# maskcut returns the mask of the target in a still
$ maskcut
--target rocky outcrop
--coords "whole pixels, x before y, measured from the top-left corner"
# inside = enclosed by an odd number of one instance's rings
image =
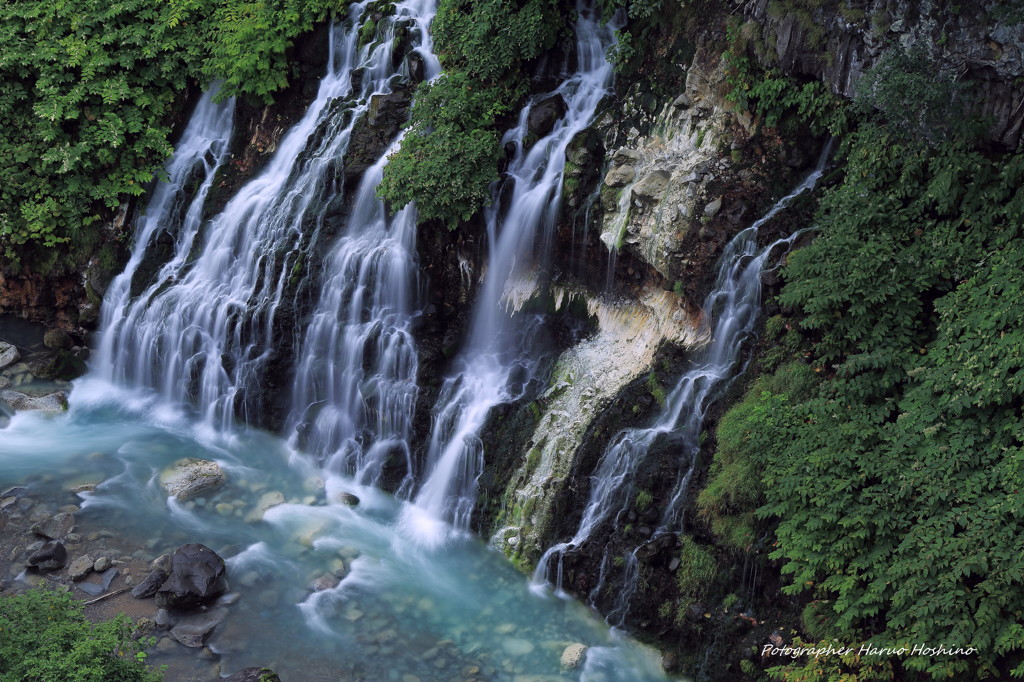
[[[676,294],[657,288],[648,289],[635,299],[616,300],[557,287],[554,291],[556,310],[579,297],[596,323],[595,331],[562,352],[556,361],[546,390],[534,404],[540,415],[524,446],[526,451],[503,496],[506,501],[491,541],[508,553],[535,560],[545,548],[554,512],[553,502],[568,483],[569,474],[576,464],[575,457],[593,421],[627,385],[650,370],[658,350],[665,342],[692,349],[701,343],[698,321],[689,314]],[[512,307],[522,307],[537,293],[531,282],[521,282],[506,293]]]
[[[914,47],[938,64],[945,74],[959,82],[972,84],[966,93],[973,112],[991,120],[990,137],[1012,149],[1019,147],[1024,123],[1024,15],[1006,3],[991,1],[961,5],[957,11],[939,0],[873,0],[848,7],[824,4],[808,9],[795,3],[746,0],[741,9],[751,25],[747,32],[755,35],[760,57],[767,64],[780,66],[786,73],[822,80],[836,93],[852,98],[863,74],[889,50]]]

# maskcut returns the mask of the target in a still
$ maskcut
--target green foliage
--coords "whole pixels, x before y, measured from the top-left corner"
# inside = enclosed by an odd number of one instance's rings
[[[842,135],[850,124],[848,106],[842,98],[831,93],[822,82],[814,80],[801,84],[776,69],[762,70],[747,56],[745,48],[749,40],[743,33],[744,26],[735,24],[727,25],[727,37],[730,47],[723,56],[727,65],[726,81],[730,88],[726,96],[728,100],[763,117],[768,126],[786,125],[788,133],[796,135],[798,126],[808,126],[816,136],[826,133],[837,136]]]
[[[635,499],[635,503],[638,510],[643,511],[647,509],[653,501],[653,497],[650,492],[641,489],[637,493]]]
[[[0,120],[0,250],[7,259],[17,259],[26,249],[90,248],[97,238],[94,226],[127,198],[141,195],[172,149],[169,139],[176,100],[192,81],[206,85],[220,78],[224,95],[242,93],[265,98],[287,83],[285,52],[293,38],[324,17],[337,0],[215,0],[125,0],[113,3],[88,0],[49,2],[14,0],[0,4]]]
[[[801,625],[804,632],[811,637],[812,641],[833,640],[842,639],[843,633],[838,626],[839,616],[836,612],[831,602],[824,600],[816,600],[808,603],[801,612]]]
[[[965,116],[962,98],[963,86],[954,82],[951,74],[938,72],[938,68],[919,46],[908,50],[894,47],[886,51],[876,65],[868,71],[858,83],[855,106],[862,115],[878,111],[885,119],[889,130],[912,139],[922,139],[933,143],[966,132],[972,134],[978,123]]]
[[[814,344],[814,367],[823,381],[810,395],[798,398],[769,390],[759,396],[760,412],[749,412],[744,422],[764,487],[765,504],[759,513],[778,519],[776,559],[784,560],[792,594],[811,589],[832,601],[839,629],[858,631],[875,645],[940,641],[945,647],[976,647],[975,656],[909,657],[903,667],[937,679],[1024,673],[1024,634],[1019,615],[1024,609],[1024,511],[1020,506],[1024,477],[1024,255],[1024,154],[992,158],[957,136],[943,141],[914,141],[901,130],[866,123],[846,140],[846,180],[822,198],[815,242],[790,256],[780,302],[797,311],[802,331]]]
[[[162,676],[144,666],[145,655],[130,637],[130,621],[123,616],[93,625],[84,616],[83,605],[64,591],[37,589],[22,594],[0,598],[0,682],[22,682],[32,680],[79,682],[158,682]]]
[[[442,0],[432,27],[437,52],[445,72],[440,78],[420,86],[413,108],[410,127],[398,151],[390,159],[377,193],[394,208],[400,208],[415,200],[421,221],[440,220],[451,228],[468,219],[491,200],[490,185],[498,178],[497,167],[502,155],[497,120],[513,111],[527,93],[527,85],[521,66],[551,47],[564,24],[554,0],[528,0],[522,4],[498,0],[471,2],[467,0]]]
[[[659,380],[657,374],[653,371],[648,374],[646,385],[651,396],[655,399],[659,406],[664,407],[667,399],[667,394],[665,389]]]
[[[759,378],[741,401],[724,414],[717,427],[717,445],[709,472],[709,481],[697,498],[698,514],[707,521],[726,547],[743,550],[748,549],[754,540],[754,510],[762,503],[763,497],[759,466],[760,452],[772,447],[769,430],[775,426],[769,421],[775,417],[773,406],[805,398],[811,391],[815,382],[813,373],[809,366],[793,362],[775,374]]]
[[[682,545],[679,556],[680,564],[676,573],[676,581],[683,601],[688,604],[702,599],[707,595],[711,585],[717,574],[717,563],[709,551],[695,542],[688,535],[680,535],[680,541]]]

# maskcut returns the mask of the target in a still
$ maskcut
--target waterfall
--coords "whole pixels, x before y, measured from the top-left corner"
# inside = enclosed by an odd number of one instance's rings
[[[329,471],[351,475],[361,484],[378,485],[386,462],[397,454],[405,462],[405,488],[411,487],[412,467],[410,440],[412,420],[418,393],[416,381],[418,365],[411,325],[418,286],[415,248],[416,208],[411,204],[390,218],[376,192],[388,155],[398,148],[397,140],[362,177],[345,230],[327,257],[318,302],[308,325],[299,356],[292,394],[291,440],[294,445],[327,461]],[[433,15],[433,2],[399,4],[394,20],[414,19],[420,27],[420,52],[425,58],[427,79],[435,77],[440,68],[430,49],[427,27]],[[382,90],[387,84],[386,80],[377,85]]]
[[[427,476],[406,515],[419,539],[429,544],[444,540],[447,523],[461,530],[467,529],[475,502],[477,479],[482,471],[484,447],[479,435],[489,411],[497,404],[517,399],[531,376],[535,362],[529,345],[538,320],[529,316],[512,317],[501,305],[507,283],[528,268],[538,247],[546,247],[558,215],[566,148],[574,136],[590,124],[597,106],[609,90],[614,75],[605,55],[614,40],[614,28],[600,24],[594,10],[577,4],[579,18],[576,25],[578,69],[553,92],[533,99],[520,113],[517,126],[504,135],[502,145],[513,144],[516,150],[508,169],[506,182],[512,184],[504,212],[497,202],[485,213],[490,249],[488,266],[474,310],[467,342],[453,364],[453,371],[444,381],[435,407],[427,461]],[[568,110],[549,133],[527,149],[526,142],[530,109],[536,102],[553,95],[562,96]]]
[[[376,41],[359,49],[359,26],[369,0],[351,5],[348,17],[330,27],[327,73],[321,80],[316,97],[298,123],[286,133],[264,170],[242,187],[219,214],[200,227],[203,198],[197,196],[191,231],[181,230],[170,262],[141,295],[131,298],[128,272],[107,298],[98,369],[111,380],[124,385],[154,389],[167,404],[192,404],[209,433],[229,432],[237,413],[247,422],[259,417],[264,374],[282,341],[275,323],[280,309],[298,305],[286,298],[293,272],[300,272],[304,249],[317,237],[329,202],[342,200],[341,170],[353,129],[367,111],[373,94],[390,93],[392,78],[403,75],[404,65],[394,68],[392,51],[396,21],[408,19],[416,23],[427,68],[436,71],[436,59],[430,54],[425,22],[433,15],[417,11],[417,2],[399,4],[392,20],[379,27]],[[137,266],[152,242],[141,232],[131,259]],[[162,220],[151,210],[153,221]]]
[[[123,383],[140,372],[128,364],[122,354],[128,350],[129,339],[133,337],[137,317],[145,308],[131,305],[132,284],[147,254],[161,238],[174,240],[173,257],[161,267],[155,278],[156,283],[172,282],[185,264],[201,224],[203,205],[216,175],[226,156],[233,126],[234,98],[227,99],[219,104],[215,102],[216,89],[212,89],[203,95],[194,110],[188,124],[165,167],[166,179],[157,183],[140,221],[129,260],[123,272],[113,279],[106,292],[102,308],[100,341],[93,364],[96,372],[108,381]],[[201,182],[189,199],[189,189],[198,178]],[[150,296],[155,292],[155,284],[145,292]]]
[[[744,341],[752,331],[759,315],[761,303],[761,276],[768,262],[777,262],[778,247],[788,248],[802,231],[797,231],[762,248],[756,244],[759,228],[778,214],[797,196],[814,187],[822,173],[830,147],[826,147],[813,171],[792,192],[781,199],[761,218],[738,234],[729,242],[720,258],[716,280],[703,305],[706,331],[710,341],[668,394],[662,411],[651,426],[644,428],[627,428],[615,434],[602,455],[592,477],[591,491],[578,528],[572,538],[549,548],[539,561],[534,574],[534,584],[541,592],[547,583],[552,561],[558,561],[556,590],[561,591],[562,560],[565,553],[579,547],[590,539],[598,527],[628,511],[633,493],[633,476],[655,440],[662,435],[672,433],[682,441],[677,482],[654,537],[677,531],[700,442],[704,418],[711,403],[737,374],[735,370]],[[635,550],[623,558],[624,585],[608,620],[614,624],[622,624],[628,611],[629,600],[636,588],[637,560]],[[601,578],[589,597],[592,603],[603,586],[609,562],[607,554],[602,560]]]

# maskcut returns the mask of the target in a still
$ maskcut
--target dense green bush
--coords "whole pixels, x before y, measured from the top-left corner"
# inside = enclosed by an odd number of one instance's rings
[[[460,220],[466,220],[490,201],[490,184],[497,179],[497,168],[502,155],[498,119],[516,110],[528,91],[522,66],[551,47],[565,23],[557,0],[527,0],[520,2],[505,0],[441,0],[432,28],[436,49],[446,75],[419,88],[413,109],[411,125],[399,149],[387,164],[378,192],[396,210],[415,200],[421,220],[439,220],[454,228]]]
[[[822,380],[811,396],[796,401],[781,391],[762,391],[755,410],[740,405],[742,425],[724,419],[718,438],[729,450],[733,431],[743,434],[763,481],[766,503],[759,513],[778,519],[776,556],[792,578],[791,593],[807,592],[832,601],[837,626],[881,646],[921,643],[977,649],[976,655],[907,657],[902,666],[939,678],[989,672],[1024,674],[1024,632],[1018,614],[1024,610],[1024,515],[1019,501],[1024,482],[1024,321],[1024,155],[988,156],[964,139],[918,142],[882,126],[865,124],[847,140],[846,180],[822,199],[816,240],[790,257],[780,302],[796,312],[804,335],[814,342],[814,366]]]
[[[763,440],[771,435],[761,422],[770,418],[775,404],[785,404],[805,399],[813,389],[815,382],[814,373],[807,364],[792,363],[780,369],[778,373],[759,378],[741,401],[724,414],[717,427],[717,442],[709,474],[709,481],[698,495],[697,506],[699,515],[709,523],[713,532],[730,548],[742,550],[749,549],[755,539],[755,527],[754,510],[764,502],[758,453],[772,446],[772,442]]]
[[[22,594],[0,598],[0,682],[158,682],[163,676],[145,666],[145,655],[130,637],[131,622],[123,616],[93,625],[84,616],[82,604],[65,591],[36,589]]]
[[[221,79],[223,95],[246,94],[265,100],[288,81],[285,52],[294,36],[306,31],[342,0],[177,0],[63,1],[13,0],[0,5],[0,117],[5,123],[0,129],[0,252],[9,262],[26,253],[25,249],[89,248],[96,239],[95,225],[128,197],[141,195],[172,150],[170,136],[175,104],[192,81],[204,86]]]

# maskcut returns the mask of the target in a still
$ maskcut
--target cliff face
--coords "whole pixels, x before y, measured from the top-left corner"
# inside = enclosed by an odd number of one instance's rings
[[[1018,80],[1024,73],[1024,17],[1006,2],[970,2],[951,7],[948,3],[925,0],[873,0],[862,3],[816,3],[775,0],[754,0],[743,3],[741,9],[759,43],[758,54],[765,65],[777,65],[788,74],[822,80],[836,93],[852,98],[863,74],[893,48],[915,49],[939,66],[941,72],[968,86],[969,110],[990,120],[990,137],[1013,150],[1020,146],[1024,113],[1024,86]]]

